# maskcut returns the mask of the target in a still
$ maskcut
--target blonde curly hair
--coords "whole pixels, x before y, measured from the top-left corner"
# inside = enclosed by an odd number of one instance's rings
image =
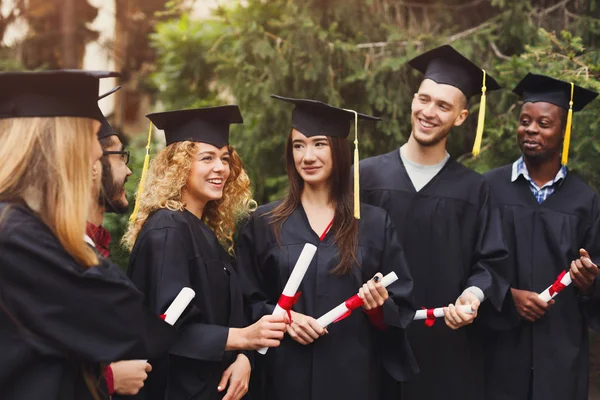
[[[149,216],[154,212],[163,208],[175,211],[182,211],[186,208],[182,200],[182,195],[198,149],[198,143],[190,141],[174,143],[161,150],[151,162],[147,177],[146,186],[147,190],[141,195],[138,214],[130,223],[122,239],[122,243],[131,251],[142,227]],[[256,203],[252,198],[249,178],[245,170],[241,159],[233,147],[229,146],[230,158],[230,175],[224,186],[222,199],[208,202],[205,206],[202,221],[214,231],[219,241],[229,253],[233,255],[233,235],[238,221],[256,208]]]

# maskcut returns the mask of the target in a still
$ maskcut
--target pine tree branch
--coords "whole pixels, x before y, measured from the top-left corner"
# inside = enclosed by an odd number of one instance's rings
[[[500,52],[494,41],[490,41],[490,46],[494,53],[497,57],[503,60],[510,61],[511,59],[511,57],[507,56]]]
[[[413,3],[401,1],[397,1],[396,4],[397,6],[418,8],[425,9],[447,9],[460,10],[465,8],[474,7],[484,2],[486,0],[474,0],[469,3],[465,4],[454,5],[442,4],[429,4]]]

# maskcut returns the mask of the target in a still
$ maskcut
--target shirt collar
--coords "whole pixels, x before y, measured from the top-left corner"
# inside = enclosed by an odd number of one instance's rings
[[[529,174],[526,164],[525,164],[523,156],[522,156],[514,162],[512,166],[511,182],[515,182],[521,175],[530,182],[533,182]],[[562,165],[558,172],[553,180],[543,185],[543,187],[550,186],[554,185],[560,181],[565,179],[567,173],[567,169],[565,165]]]

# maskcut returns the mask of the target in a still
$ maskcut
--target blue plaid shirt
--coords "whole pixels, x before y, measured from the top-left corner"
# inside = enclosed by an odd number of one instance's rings
[[[536,199],[540,204],[548,198],[562,182],[565,178],[567,173],[567,168],[563,164],[554,179],[548,182],[541,187],[538,186],[531,178],[528,172],[526,164],[524,162],[523,156],[522,156],[512,164],[512,170],[511,181],[514,182],[522,175],[529,183],[529,187]]]

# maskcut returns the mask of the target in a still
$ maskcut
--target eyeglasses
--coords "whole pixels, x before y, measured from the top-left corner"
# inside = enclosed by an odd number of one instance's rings
[[[103,151],[103,155],[105,156],[107,155],[116,154],[121,155],[121,157],[122,161],[126,164],[128,164],[130,157],[130,152],[128,151]]]

